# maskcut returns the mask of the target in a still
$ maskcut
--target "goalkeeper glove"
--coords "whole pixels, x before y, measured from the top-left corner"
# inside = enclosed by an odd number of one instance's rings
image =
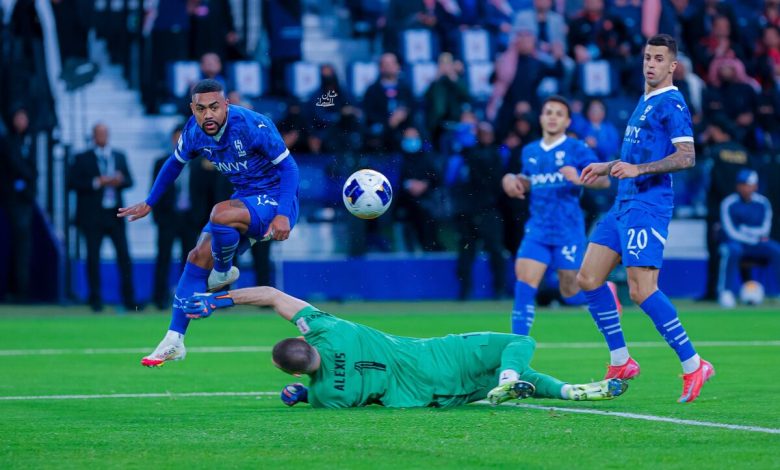
[[[282,391],[280,397],[284,404],[288,406],[293,406],[300,402],[308,403],[308,389],[302,383],[288,384]]]
[[[207,318],[212,314],[215,309],[231,307],[235,304],[228,291],[223,291],[214,293],[197,293],[186,299],[182,308],[189,319],[196,319]]]

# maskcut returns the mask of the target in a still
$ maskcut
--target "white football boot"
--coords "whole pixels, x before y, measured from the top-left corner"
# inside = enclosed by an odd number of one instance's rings
[[[183,340],[184,336],[179,333],[173,331],[169,331],[164,338],[150,355],[142,358],[141,365],[148,367],[161,367],[165,362],[172,361],[183,360],[186,356],[186,349]]]
[[[240,271],[236,266],[232,266],[227,272],[222,273],[212,269],[209,275],[207,287],[208,292],[216,292],[236,281],[240,275]]]

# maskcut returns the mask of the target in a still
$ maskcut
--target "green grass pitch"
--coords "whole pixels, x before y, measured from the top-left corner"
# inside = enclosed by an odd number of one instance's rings
[[[780,468],[780,309],[776,303],[768,307],[722,311],[708,306],[685,304],[680,307],[683,322],[702,356],[714,364],[717,374],[694,404],[676,404],[681,389],[680,366],[672,351],[664,345],[649,319],[637,309],[628,309],[623,318],[624,332],[643,371],[624,396],[610,402],[578,403],[549,400],[527,400],[521,403],[611,413],[620,412],[690,421],[748,426],[753,430],[697,426],[692,423],[648,421],[612,414],[581,414],[558,409],[473,404],[452,410],[367,408],[344,410],[315,410],[306,405],[289,408],[280,403],[277,392],[292,379],[271,366],[269,349],[279,339],[298,334],[296,329],[268,311],[241,307],[192,324],[187,339],[188,359],[154,370],[139,366],[141,355],[156,345],[167,327],[168,313],[92,315],[79,307],[0,307],[0,469],[77,468],[503,468]],[[326,311],[397,334],[422,337],[472,331],[507,331],[509,302],[425,303],[358,303],[318,305]],[[533,366],[567,381],[579,382],[602,378],[608,355],[597,330],[585,309],[539,310],[533,333],[540,345]],[[11,399],[54,395],[85,396],[80,399]],[[197,349],[210,347],[229,347],[229,353]],[[125,398],[97,398],[113,394],[131,394]],[[268,392],[228,395],[215,392]]]

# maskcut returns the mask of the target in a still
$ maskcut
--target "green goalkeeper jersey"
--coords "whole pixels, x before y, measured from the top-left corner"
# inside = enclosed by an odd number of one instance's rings
[[[304,336],[307,342],[316,348],[321,357],[321,364],[317,372],[312,376],[308,395],[310,404],[315,407],[339,408],[378,404],[390,407],[453,406],[484,398],[496,381],[500,359],[484,361],[483,350],[491,334],[485,333],[446,336],[441,338],[421,339],[390,335],[369,327],[337,318],[313,307],[305,307],[291,319]]]

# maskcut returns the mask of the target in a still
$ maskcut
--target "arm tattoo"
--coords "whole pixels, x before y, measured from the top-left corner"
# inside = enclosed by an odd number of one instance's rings
[[[650,174],[669,173],[693,167],[695,164],[695,152],[693,142],[680,142],[675,144],[677,151],[660,160],[648,163],[638,165],[640,174]]]

